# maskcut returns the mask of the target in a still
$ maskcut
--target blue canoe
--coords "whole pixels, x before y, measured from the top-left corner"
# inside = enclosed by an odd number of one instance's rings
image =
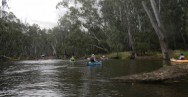
[[[102,65],[102,61],[98,61],[94,62],[89,62],[88,61],[87,66],[93,66],[91,67],[95,66],[99,66]]]

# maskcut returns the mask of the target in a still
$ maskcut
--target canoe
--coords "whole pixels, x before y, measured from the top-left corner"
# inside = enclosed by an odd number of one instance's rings
[[[188,60],[180,60],[174,59],[170,59],[170,61],[173,65],[178,64],[188,64]]]
[[[98,61],[94,62],[89,62],[88,61],[87,66],[95,67],[93,66],[98,66],[102,65],[102,62],[101,61]]]
[[[77,61],[74,60],[70,60],[68,61],[73,64]]]

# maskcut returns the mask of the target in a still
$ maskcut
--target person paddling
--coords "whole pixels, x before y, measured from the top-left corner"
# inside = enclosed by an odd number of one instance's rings
[[[95,62],[96,60],[96,58],[94,54],[92,54],[90,60],[90,62]]]
[[[73,55],[70,59],[70,62],[75,62],[75,59]]]
[[[185,57],[183,53],[181,53],[178,59],[181,60],[185,60]]]

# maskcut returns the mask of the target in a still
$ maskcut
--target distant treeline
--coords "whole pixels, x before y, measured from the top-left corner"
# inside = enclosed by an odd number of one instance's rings
[[[188,44],[188,0],[71,0],[63,0],[57,4],[57,8],[61,10],[63,8],[67,9],[67,12],[60,18],[58,22],[58,26],[51,29],[41,29],[37,24],[29,25],[26,23],[22,23],[13,13],[3,12],[0,21],[0,55],[3,55],[11,57],[24,57],[22,58],[30,57],[37,58],[42,55],[46,55],[50,56],[55,55],[61,57],[68,57],[73,55],[81,57],[92,53],[99,54],[114,52],[128,51],[132,51],[138,55],[144,55],[150,52],[161,51],[166,55],[166,49],[187,49]]]

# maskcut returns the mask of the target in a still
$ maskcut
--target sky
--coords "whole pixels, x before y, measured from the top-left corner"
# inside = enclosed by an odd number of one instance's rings
[[[38,24],[41,28],[52,28],[57,25],[57,23],[60,13],[63,13],[59,11],[61,10],[56,9],[56,6],[59,1],[62,1],[60,0],[8,0],[8,6],[10,7],[9,11],[12,11],[16,16],[18,18],[23,22],[25,22],[25,21],[31,25],[34,23]]]

